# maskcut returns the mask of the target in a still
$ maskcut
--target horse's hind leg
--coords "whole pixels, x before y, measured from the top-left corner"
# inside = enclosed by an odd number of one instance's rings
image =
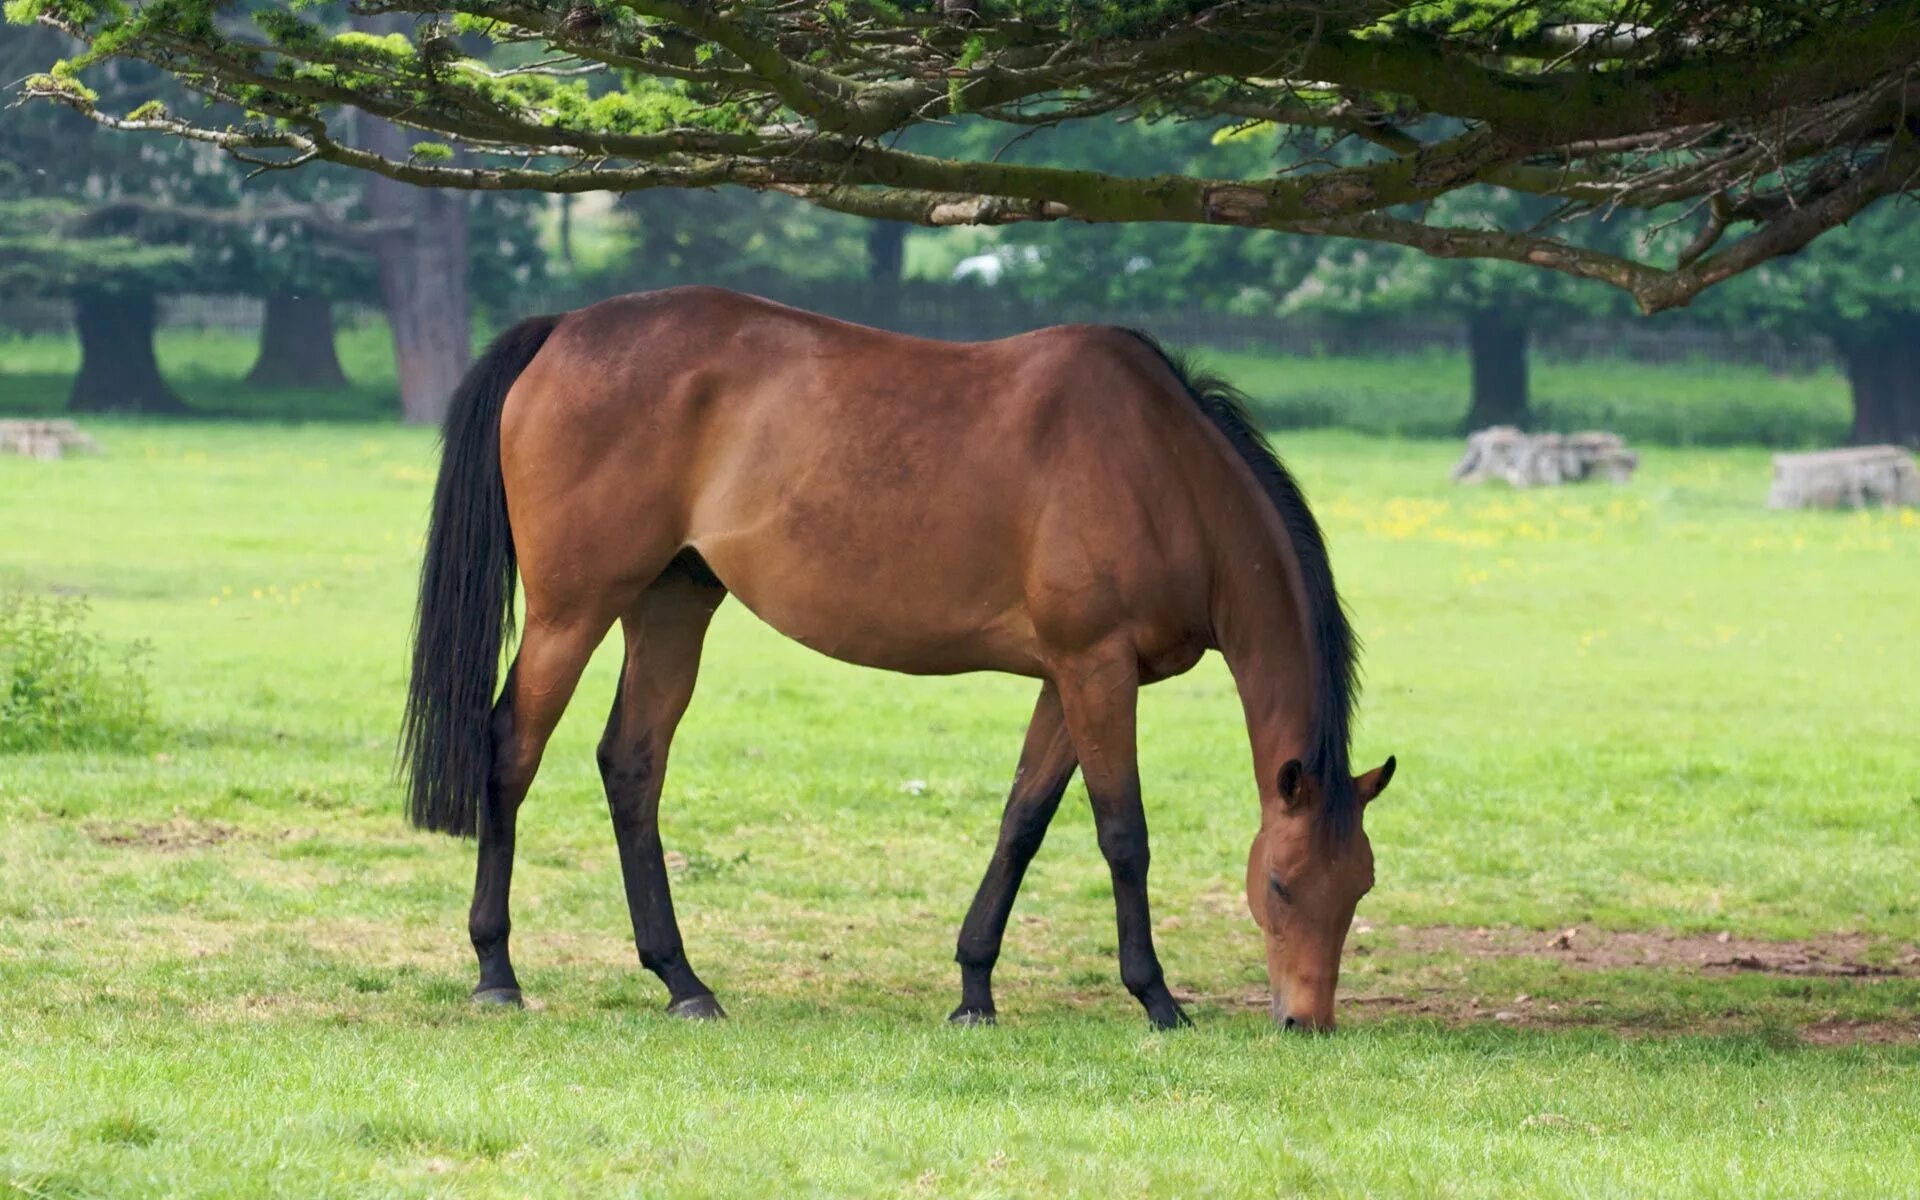
[[[671,739],[693,693],[705,633],[712,615],[727,593],[703,569],[676,562],[623,619],[627,651],[620,687],[598,755],[617,841],[639,958],[669,989],[669,1013],[691,1018],[720,1018],[725,1012],[687,962],[674,912],[658,823],[658,809]]]
[[[1067,732],[1057,689],[1050,681],[1044,685],[1031,720],[993,855],[959,933],[956,956],[962,975],[962,1002],[948,1019],[957,1024],[991,1023],[995,1016],[990,983],[1013,904],[1027,868],[1037,852],[1077,765]]]
[[[473,999],[483,1003],[519,1004],[521,992],[509,958],[509,901],[517,812],[529,789],[545,747],[589,658],[611,623],[611,616],[601,619],[580,618],[561,623],[530,620],[492,716],[493,772],[488,800],[479,817],[476,880],[469,922],[470,935],[479,960],[480,978]]]

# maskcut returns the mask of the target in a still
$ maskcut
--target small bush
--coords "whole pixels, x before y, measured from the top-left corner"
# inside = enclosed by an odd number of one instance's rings
[[[88,610],[84,600],[0,592],[0,753],[65,748],[124,749],[135,747],[148,730],[152,721],[148,646],[139,642],[115,652],[99,636],[84,629]]]

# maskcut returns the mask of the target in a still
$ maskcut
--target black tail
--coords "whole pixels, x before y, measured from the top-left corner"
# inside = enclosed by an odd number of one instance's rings
[[[401,754],[408,781],[410,821],[417,827],[462,836],[475,835],[481,799],[487,795],[492,768],[491,712],[497,686],[502,645],[512,637],[516,560],[499,460],[500,417],[506,393],[549,338],[560,317],[543,315],[520,322],[496,338],[467,372],[452,396],[444,427],[442,458],[432,506],[414,633],[412,667],[401,740]]]

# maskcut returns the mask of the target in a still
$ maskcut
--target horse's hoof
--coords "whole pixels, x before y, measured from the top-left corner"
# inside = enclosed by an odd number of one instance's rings
[[[955,1026],[969,1027],[974,1026],[991,1026],[996,1024],[996,1010],[961,1006],[948,1016],[948,1023]]]
[[[477,988],[470,997],[472,1003],[483,1006],[522,1008],[524,1004],[521,991],[516,987],[487,987]]]
[[[687,997],[670,1003],[666,1010],[669,1015],[690,1020],[707,1021],[726,1019],[726,1014],[717,1000],[711,993]]]
[[[1193,1023],[1182,1007],[1176,1002],[1170,1002],[1167,1008],[1149,1011],[1148,1015],[1150,1023],[1154,1029],[1162,1031],[1191,1027]]]

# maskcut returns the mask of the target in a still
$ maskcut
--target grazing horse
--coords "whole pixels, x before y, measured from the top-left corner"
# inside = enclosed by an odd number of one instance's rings
[[[691,696],[708,621],[729,592],[780,633],[843,661],[910,673],[1009,672],[1042,680],[996,847],[957,940],[963,992],[954,1022],[992,1021],[990,979],[1017,889],[1076,768],[1083,773],[1116,900],[1120,978],[1159,1028],[1186,1023],[1154,952],[1147,891],[1149,850],[1135,750],[1137,689],[1189,670],[1208,648],[1224,653],[1243,705],[1259,784],[1260,824],[1249,855],[1246,900],[1265,937],[1274,1019],[1285,1028],[1329,1029],[1342,944],[1374,868],[1360,813],[1391,777],[1394,760],[1357,778],[1348,772],[1355,650],[1318,528],[1299,491],[1222,382],[1189,374],[1145,335],[1108,327],[1064,326],[981,344],[896,336],[713,288],[672,288],[524,321],[499,336],[452,397],[424,562],[404,737],[413,823],[479,840],[470,934],[480,962],[476,1000],[517,1004],[521,995],[507,949],[516,814],[585,663],[616,621],[626,642],[618,695],[598,751],[641,963],[665,983],[674,1015],[718,1018],[723,1010],[687,961],[674,913],[656,816],[671,739]],[[524,629],[503,683],[497,679],[503,644],[512,636],[516,572],[524,587]]]

